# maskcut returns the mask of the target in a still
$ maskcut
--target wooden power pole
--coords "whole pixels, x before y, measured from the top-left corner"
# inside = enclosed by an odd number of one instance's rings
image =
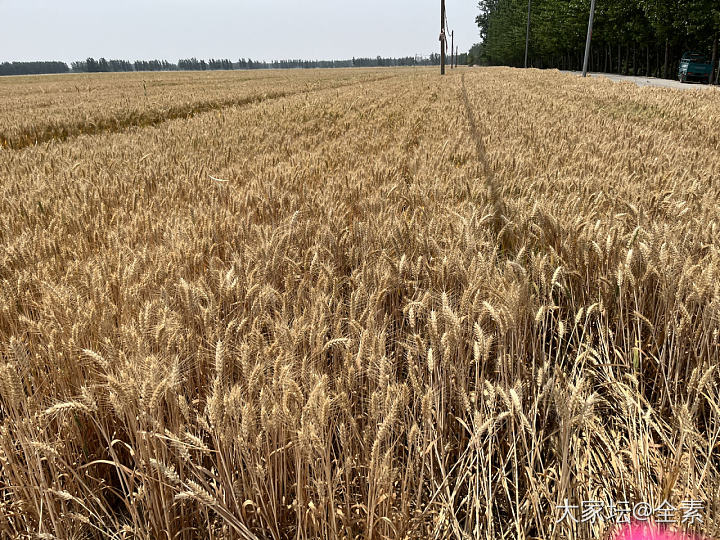
[[[454,68],[454,54],[455,50],[454,45],[454,31],[455,30],[451,31],[451,49],[450,47],[451,55],[451,63],[450,61],[451,68]]]
[[[525,52],[524,67],[527,68],[528,66],[529,41],[530,36],[531,8],[531,4],[532,0],[528,0],[527,24],[526,25],[526,35]]]
[[[441,0],[441,26],[440,41],[441,53],[440,57],[441,65],[441,75],[445,75],[445,57],[446,45],[445,22],[445,0]]]
[[[718,38],[717,34],[715,34],[713,42],[712,54],[711,59],[711,73],[709,81],[708,80],[709,84],[716,84],[717,63],[718,51]]]
[[[595,7],[596,0],[591,0],[591,4],[587,35],[585,53],[583,65],[583,69],[582,76],[585,77],[587,76],[589,58],[593,27]]]

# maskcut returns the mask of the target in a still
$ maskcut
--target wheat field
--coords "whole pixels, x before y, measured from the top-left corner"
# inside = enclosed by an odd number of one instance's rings
[[[282,72],[29,77],[0,79],[0,538],[226,539],[404,538],[511,539],[606,538],[615,528],[613,520],[559,521],[558,506],[589,501],[703,502],[702,521],[673,525],[711,538],[720,535],[720,133],[720,91],[677,92],[537,70],[457,69],[442,78],[434,70],[411,68]]]

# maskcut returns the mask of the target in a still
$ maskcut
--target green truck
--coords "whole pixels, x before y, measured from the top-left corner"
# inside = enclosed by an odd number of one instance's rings
[[[711,64],[703,54],[699,53],[688,52],[683,55],[680,61],[678,72],[678,78],[680,82],[684,83],[690,80],[696,80],[710,84],[713,70]]]

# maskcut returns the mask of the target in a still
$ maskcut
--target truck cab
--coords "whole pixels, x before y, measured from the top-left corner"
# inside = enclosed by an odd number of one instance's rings
[[[710,83],[712,75],[712,67],[706,56],[700,53],[692,52],[686,52],[681,58],[678,70],[678,78],[680,82],[684,83],[690,80],[695,80]]]

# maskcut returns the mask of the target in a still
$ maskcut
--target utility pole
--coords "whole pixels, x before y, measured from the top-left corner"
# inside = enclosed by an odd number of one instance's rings
[[[455,68],[459,67],[458,66],[458,58],[459,54],[458,53],[459,48],[460,47],[456,46],[455,63]]]
[[[711,62],[711,74],[708,83],[711,84],[716,84],[717,63],[718,49],[718,37],[716,32],[714,37],[713,44]]]
[[[451,31],[451,49],[450,47],[451,55],[450,62],[451,68],[454,68],[454,50],[455,52],[454,43],[454,31],[455,30]]]
[[[525,56],[524,67],[527,68],[528,66],[529,38],[530,36],[530,26],[531,8],[531,4],[532,0],[528,0],[528,9],[527,18],[526,35]]]
[[[440,59],[441,63],[441,75],[445,75],[445,54],[446,46],[445,23],[445,0],[441,0],[441,31],[440,35],[441,53]]]
[[[583,68],[582,76],[585,77],[587,76],[588,65],[590,50],[592,34],[593,27],[595,6],[596,0],[591,0],[591,4],[587,36]]]

